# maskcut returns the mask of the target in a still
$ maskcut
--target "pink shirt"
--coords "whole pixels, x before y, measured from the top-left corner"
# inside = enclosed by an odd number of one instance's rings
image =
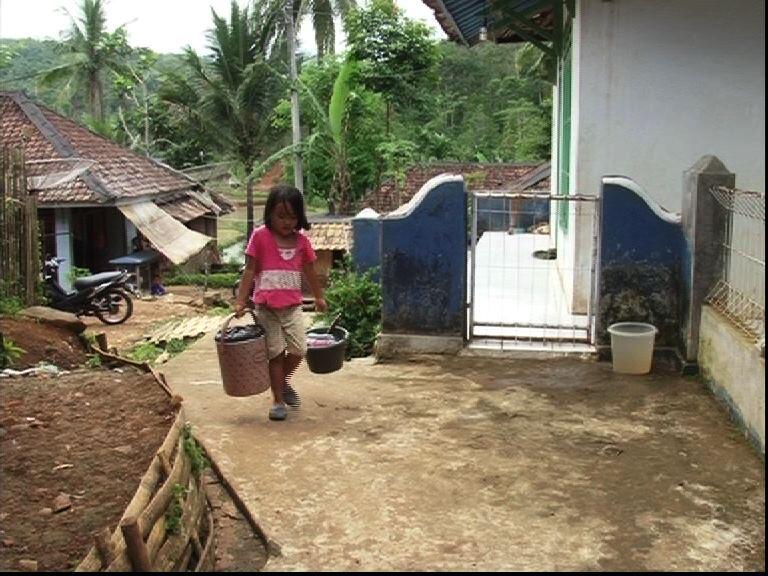
[[[296,247],[289,249],[280,248],[272,231],[264,225],[253,231],[245,253],[256,260],[255,286],[252,299],[255,303],[273,309],[278,309],[302,305],[302,270],[303,266],[316,260],[316,255],[309,239],[302,233],[298,232]]]

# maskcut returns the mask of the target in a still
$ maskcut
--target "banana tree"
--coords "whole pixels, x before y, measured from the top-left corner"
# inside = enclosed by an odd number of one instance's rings
[[[329,212],[334,213],[338,209],[339,213],[346,214],[351,211],[351,179],[348,160],[348,152],[347,133],[348,129],[347,116],[347,106],[351,92],[351,79],[354,69],[354,61],[347,60],[343,64],[335,81],[332,94],[328,108],[326,112],[314,94],[303,84],[310,101],[320,120],[317,125],[319,129],[308,138],[306,146],[308,150],[317,146],[323,154],[333,166],[334,173],[332,187],[328,199]]]

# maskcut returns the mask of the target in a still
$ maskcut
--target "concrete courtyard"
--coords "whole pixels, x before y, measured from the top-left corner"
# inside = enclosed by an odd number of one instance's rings
[[[417,357],[390,364],[376,364],[370,359],[353,360],[333,375],[312,375],[303,365],[295,379],[304,404],[284,422],[268,422],[269,394],[235,400],[223,394],[212,335],[207,336],[161,368],[174,392],[184,397],[185,410],[198,436],[272,544],[267,571],[753,571],[765,569],[765,464],[704,386],[696,378],[682,378],[660,364],[647,376],[614,375],[609,364],[571,357]]]

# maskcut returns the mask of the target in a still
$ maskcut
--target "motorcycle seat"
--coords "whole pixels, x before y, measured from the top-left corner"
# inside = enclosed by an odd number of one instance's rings
[[[124,273],[120,271],[115,271],[111,272],[104,272],[93,275],[81,277],[76,279],[73,284],[73,287],[78,290],[86,289],[106,283],[114,281],[121,277]]]

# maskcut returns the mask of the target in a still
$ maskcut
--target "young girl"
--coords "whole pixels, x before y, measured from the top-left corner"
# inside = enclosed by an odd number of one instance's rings
[[[306,352],[306,335],[302,311],[301,279],[304,274],[314,295],[316,309],[322,312],[327,310],[323,292],[314,268],[316,256],[310,241],[301,231],[311,229],[305,214],[303,195],[298,189],[287,185],[279,185],[271,188],[264,210],[264,225],[254,230],[246,248],[246,268],[239,286],[235,314],[239,317],[244,313],[251,286],[256,278],[256,283],[251,297],[256,306],[259,320],[266,329],[270,379],[274,403],[268,414],[271,420],[284,420],[287,416],[286,403],[297,408],[301,401],[289,381]]]

